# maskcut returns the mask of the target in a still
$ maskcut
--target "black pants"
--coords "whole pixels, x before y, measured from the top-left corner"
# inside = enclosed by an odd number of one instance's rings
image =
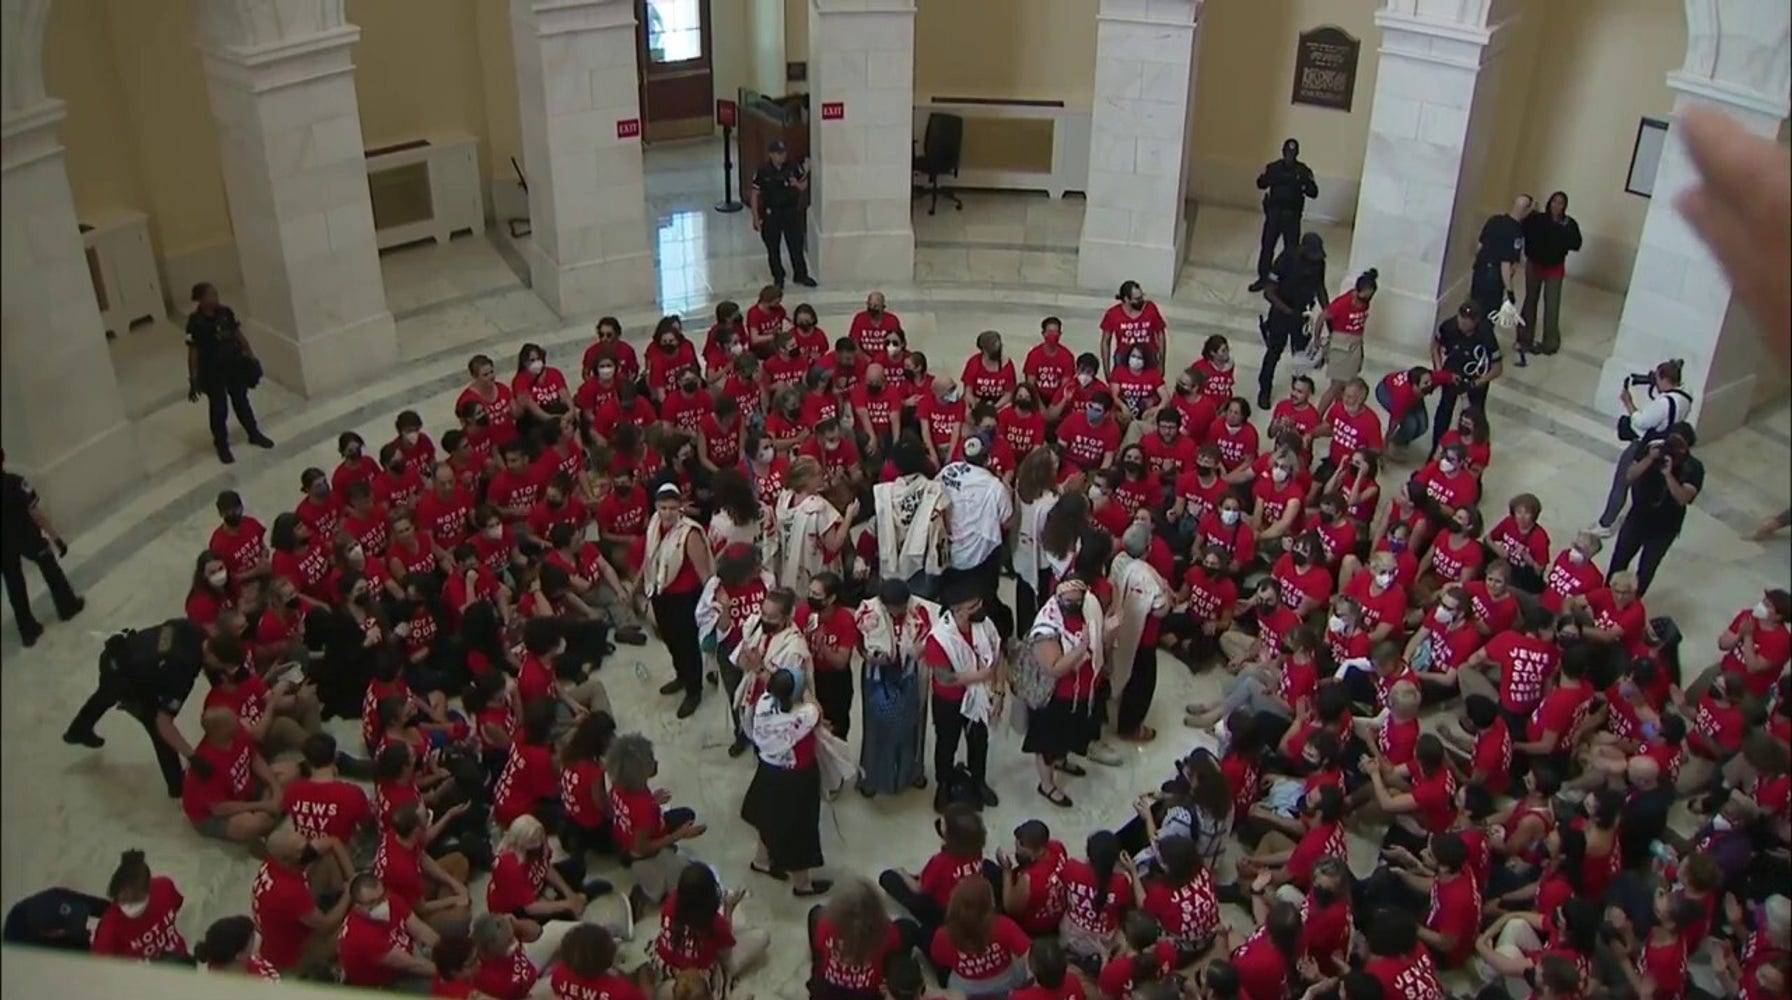
[[[1484,319],[1500,309],[1505,301],[1505,284],[1500,265],[1496,263],[1476,267],[1471,278],[1470,296],[1480,310],[1480,319]]]
[[[1274,396],[1276,369],[1283,354],[1292,343],[1297,351],[1305,351],[1309,343],[1302,316],[1284,314],[1272,311],[1260,323],[1260,330],[1265,346],[1265,353],[1258,381],[1260,391],[1265,395]]]
[[[932,898],[909,887],[898,872],[887,868],[878,876],[878,885],[894,901],[908,911],[918,926],[918,941],[931,943],[937,930],[944,924],[945,909]],[[983,874],[997,893],[1002,889],[1002,873],[996,862],[985,859],[982,864]]]
[[[774,282],[781,285],[786,277],[780,250],[780,241],[788,250],[791,268],[798,280],[809,276],[805,256],[805,241],[806,237],[804,212],[800,208],[768,209],[762,217],[761,233],[767,252],[770,269]]]
[[[1646,594],[1661,562],[1678,536],[1678,531],[1664,531],[1651,524],[1648,517],[1638,517],[1634,511],[1620,525],[1614,544],[1609,571],[1613,573],[1628,569],[1633,559],[1638,559],[1637,571],[1638,591],[1639,597]]]
[[[1014,635],[1015,619],[1013,611],[1002,601],[998,590],[1002,568],[1002,552],[998,546],[980,565],[965,570],[948,569],[944,575],[942,590],[948,590],[960,581],[969,581],[975,586],[983,601],[984,610],[995,625],[1004,643]]]
[[[1296,211],[1265,209],[1260,242],[1260,252],[1257,264],[1257,273],[1259,280],[1267,279],[1275,257],[1278,240],[1285,252],[1293,252],[1300,237],[1302,214]]]
[[[23,570],[23,559],[29,559],[36,564],[48,587],[59,615],[67,616],[73,612],[79,599],[61,568],[51,544],[43,540],[41,550],[29,554],[10,550],[0,557],[0,573],[4,579],[4,587],[13,611],[15,622],[22,633],[32,631],[40,626],[31,610],[26,581]]]
[[[850,729],[854,696],[853,669],[849,667],[836,670],[816,670],[814,674],[815,692],[824,720],[838,737],[845,740]]]
[[[1152,702],[1157,684],[1158,663],[1156,645],[1141,642],[1133,660],[1131,673],[1126,685],[1120,694],[1117,712],[1117,730],[1123,736],[1135,735],[1143,725]]]
[[[701,698],[703,665],[695,613],[700,596],[696,591],[686,594],[659,594],[651,599],[653,612],[661,638],[671,656],[679,680],[683,682],[687,698],[695,700]]]
[[[1484,413],[1488,394],[1489,386],[1481,385],[1465,389],[1453,384],[1438,387],[1438,400],[1432,427],[1433,437],[1432,452],[1436,452],[1444,435],[1455,427],[1455,414],[1459,399],[1465,396],[1470,404]]]
[[[204,389],[208,406],[209,425],[214,443],[219,448],[227,447],[229,438],[227,417],[229,409],[234,409],[238,422],[249,435],[259,434],[257,422],[249,398],[249,391],[246,386],[235,382],[224,385],[211,386]]]
[[[732,647],[718,647],[717,664],[722,693],[729,701],[734,738],[744,744],[748,742],[740,724],[741,720],[741,708],[733,704],[733,696],[743,678],[744,671],[732,662]]]
[[[184,775],[182,758],[166,741],[156,727],[154,710],[146,705],[124,704],[121,699],[129,693],[121,688],[121,682],[102,671],[99,685],[70,722],[67,731],[76,734],[92,733],[101,718],[114,707],[120,707],[143,727],[150,740],[169,796],[178,797],[181,792]]]
[[[986,775],[989,739],[989,729],[987,724],[969,721],[961,715],[961,702],[933,695],[931,707],[935,733],[934,764],[935,781],[943,784],[947,781],[956,761],[959,742],[962,734],[967,750],[967,765],[973,779],[980,784],[986,783]]]

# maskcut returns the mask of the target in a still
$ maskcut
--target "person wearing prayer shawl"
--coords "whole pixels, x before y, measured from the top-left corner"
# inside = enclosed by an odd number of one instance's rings
[[[1104,619],[1099,600],[1082,580],[1071,574],[1059,582],[1052,598],[1041,606],[1026,636],[1033,658],[1053,684],[1051,699],[1028,715],[1023,751],[1033,754],[1039,779],[1037,793],[1058,807],[1069,808],[1073,803],[1060,784],[1060,774],[1078,777],[1085,775],[1084,769],[1070,760],[1070,754],[1086,755],[1100,727],[1094,696],[1105,659]]]
[[[786,487],[778,496],[775,508],[776,535],[772,568],[778,585],[798,593],[807,593],[809,580],[817,573],[829,570],[839,572],[849,526],[858,517],[858,500],[851,501],[843,515],[823,494],[824,474],[821,465],[812,456],[800,456],[791,463],[786,475]]]
[[[860,604],[853,615],[861,636],[864,659],[861,670],[864,710],[864,726],[859,763],[863,776],[857,787],[863,796],[895,795],[909,788],[925,788],[927,781],[924,759],[928,676],[921,666],[922,650],[942,610],[936,605],[913,595],[904,580],[890,577],[881,582],[875,595]]]
[[[685,694],[676,714],[680,720],[694,714],[701,700],[703,677],[703,658],[696,612],[706,581],[714,575],[710,549],[703,528],[685,513],[685,498],[678,484],[668,481],[657,486],[654,492],[655,510],[645,529],[643,570],[640,585],[649,601],[658,634],[672,658],[677,676],[660,688],[660,694]]]
[[[706,583],[696,611],[701,648],[714,655],[723,690],[732,694],[740,684],[743,672],[734,664],[733,653],[741,640],[746,620],[759,613],[765,596],[777,585],[771,574],[762,567],[756,549],[734,542],[721,551],[716,561],[716,573]],[[730,712],[735,737],[728,751],[730,757],[738,757],[751,747],[744,730],[741,708],[731,702]]]
[[[936,786],[935,809],[942,812],[950,801],[950,777],[955,766],[961,737],[966,744],[968,772],[984,807],[995,808],[1000,800],[986,780],[990,723],[999,718],[1005,694],[1001,639],[994,624],[989,621],[983,607],[983,589],[975,578],[962,577],[949,585],[945,596],[948,609],[934,624],[923,647],[922,662],[930,673],[932,685],[931,707],[935,733],[934,765]]]
[[[748,727],[759,758],[757,769],[743,800],[740,815],[759,835],[751,868],[755,872],[791,882],[793,895],[800,897],[820,896],[831,888],[831,881],[812,877],[812,871],[823,864],[820,831],[822,784],[817,755],[817,739],[822,719],[812,686],[799,673],[777,668],[769,673],[764,692],[754,702]],[[782,632],[795,632],[785,620]],[[766,603],[774,617],[780,613]]]
[[[741,712],[743,727],[750,739],[751,731],[748,720],[765,691],[771,673],[778,670],[788,670],[802,678],[806,690],[812,673],[812,655],[804,635],[793,624],[796,595],[786,588],[778,587],[767,592],[757,613],[747,618],[741,629],[741,637],[732,654],[733,663],[740,669],[741,677],[733,692],[734,703]]]
[[[881,577],[904,580],[912,588],[927,590],[945,569],[947,550],[946,506],[941,484],[928,475],[928,457],[924,445],[914,436],[904,434],[891,448],[891,461],[898,475],[893,481],[873,486],[874,528]]]
[[[1151,529],[1148,523],[1134,522],[1121,537],[1122,550],[1113,561],[1110,577],[1114,588],[1115,614],[1119,623],[1110,636],[1113,689],[1119,693],[1115,711],[1115,726],[1120,738],[1133,742],[1148,742],[1157,735],[1145,722],[1155,691],[1157,679],[1157,634],[1159,624],[1170,608],[1172,590],[1145,558],[1151,543]]]

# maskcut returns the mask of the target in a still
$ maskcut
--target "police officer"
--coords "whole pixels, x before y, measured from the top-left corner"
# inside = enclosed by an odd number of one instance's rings
[[[1259,377],[1258,408],[1267,412],[1272,404],[1272,392],[1277,364],[1291,342],[1296,351],[1305,351],[1309,345],[1309,328],[1305,313],[1312,307],[1324,308],[1326,288],[1325,266],[1326,258],[1322,237],[1310,231],[1300,237],[1298,247],[1286,250],[1277,258],[1263,293],[1270,308],[1259,323],[1266,349]]]
[[[183,759],[200,769],[208,765],[193,756],[193,749],[174,724],[200,673],[212,655],[203,629],[185,618],[176,618],[146,630],[124,630],[108,638],[99,659],[99,686],[70,723],[63,736],[64,742],[98,748],[105,742],[93,729],[105,712],[118,706],[142,725],[150,737],[170,798],[180,797],[183,778]]]
[[[1262,202],[1264,217],[1257,271],[1258,279],[1248,287],[1251,292],[1261,291],[1268,283],[1278,240],[1285,254],[1294,247],[1299,237],[1305,200],[1317,197],[1318,191],[1312,170],[1298,160],[1299,142],[1290,137],[1283,143],[1281,159],[1268,163],[1256,181],[1257,187],[1265,192]]]
[[[32,647],[45,630],[31,611],[22,564],[28,558],[37,565],[49,589],[60,618],[66,622],[84,609],[84,600],[76,594],[58,563],[57,555],[66,555],[68,547],[55,528],[37,493],[22,476],[4,470],[5,454],[0,449],[0,573],[24,647]]]
[[[1480,232],[1472,274],[1470,295],[1485,317],[1499,310],[1506,301],[1515,301],[1516,280],[1525,252],[1525,220],[1532,214],[1533,200],[1528,194],[1519,194],[1508,212],[1495,215],[1486,220]]]
[[[226,465],[234,462],[228,439],[227,408],[233,408],[252,445],[271,449],[275,443],[260,431],[247,394],[260,380],[261,368],[232,310],[220,304],[216,288],[208,282],[194,285],[191,298],[197,304],[186,325],[189,402],[196,402],[202,392],[208,399],[210,429],[219,460]]]
[[[762,235],[767,251],[773,281],[780,289],[784,286],[785,272],[781,256],[780,241],[788,248],[794,279],[798,284],[813,288],[817,283],[809,274],[804,254],[805,222],[801,200],[809,184],[806,169],[787,161],[787,146],[782,140],[775,140],[769,147],[769,160],[756,171],[749,193],[753,226]]]
[[[1490,383],[1503,374],[1503,357],[1486,309],[1471,299],[1461,304],[1455,317],[1443,321],[1434,334],[1430,348],[1433,369],[1446,374],[1440,381],[1430,457],[1435,457],[1444,435],[1455,428],[1455,410],[1460,399],[1484,414]]]

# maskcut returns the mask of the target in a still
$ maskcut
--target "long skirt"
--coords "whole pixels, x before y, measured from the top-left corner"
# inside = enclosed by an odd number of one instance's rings
[[[798,871],[820,867],[823,861],[820,837],[821,780],[818,768],[780,768],[761,760],[743,801],[740,817],[757,831],[760,842],[766,846],[772,868],[784,871]]]
[[[891,666],[875,668],[868,665],[861,668],[861,680],[864,722],[860,759],[862,773],[861,789],[872,795],[894,795],[912,787],[926,774],[924,765],[926,701],[922,674],[916,664],[902,668]]]
[[[1093,701],[1086,699],[1074,703],[1054,696],[1043,705],[1029,713],[1022,749],[1027,753],[1043,755],[1048,761],[1062,761],[1071,754],[1084,754],[1097,731]]]

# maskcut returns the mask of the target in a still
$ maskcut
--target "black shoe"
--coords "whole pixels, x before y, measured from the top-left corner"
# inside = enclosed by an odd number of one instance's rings
[[[166,788],[167,798],[177,800],[183,798],[183,791],[181,787],[177,786]]]
[[[58,614],[61,620],[65,622],[71,620],[82,612],[86,606],[84,598],[77,596],[71,605],[67,609],[59,610]]]
[[[730,758],[738,758],[751,748],[751,744],[743,737],[737,736],[733,743],[729,746],[727,753]]]
[[[216,453],[219,460],[222,464],[233,464],[235,460],[234,456],[228,445],[220,445],[216,446]]]
[[[1516,366],[1520,368],[1528,367],[1527,351],[1521,348],[1516,351]]]
[[[780,881],[787,881],[789,877],[788,872],[771,866],[763,867],[754,862],[750,862],[749,867],[752,872]]]
[[[34,622],[29,624],[20,624],[19,630],[22,646],[27,647],[32,647],[44,633],[44,627],[40,624]]]
[[[811,276],[806,274],[796,276],[793,280],[798,284],[803,286],[812,288],[817,286],[818,282]]]
[[[1214,890],[1216,899],[1223,903],[1230,903],[1248,908],[1251,908],[1251,898],[1249,893],[1235,882],[1217,886]]]
[[[98,749],[104,746],[105,740],[91,730],[78,733],[72,730],[67,730],[62,737],[64,742],[73,745],[85,746],[94,749]]]
[[[785,288],[785,279],[782,275],[774,276],[772,284],[781,291]]]
[[[616,642],[634,646],[646,645],[647,635],[640,625],[626,625],[618,628],[614,634]],[[614,652],[613,648],[609,651]]]
[[[677,718],[682,719],[688,718],[696,712],[700,704],[700,697],[693,695],[687,695],[681,702],[676,712]]]
[[[979,793],[981,801],[984,807],[993,809],[999,806],[999,798],[996,792],[986,783],[981,783],[979,787]]]
[[[1260,292],[1267,286],[1267,279],[1260,277],[1248,286],[1248,290],[1252,292]]]
[[[260,430],[250,431],[248,438],[249,443],[257,447],[265,449],[271,449],[275,447],[275,442],[259,431]]]
[[[594,899],[609,894],[615,890],[612,882],[599,878],[591,878],[582,883],[581,892],[589,899]]]
[[[947,786],[943,781],[936,788],[933,804],[933,808],[936,813],[943,813],[950,803]]]
[[[662,685],[659,689],[660,695],[670,695],[679,694],[684,691],[684,685],[682,679],[675,679]]]
[[[718,671],[711,670],[706,673],[705,678],[706,682],[712,687],[718,687],[720,682]]]
[[[825,894],[830,890],[833,884],[831,880],[817,878],[812,880],[807,889],[793,888],[792,892],[795,897],[806,898],[818,896]]]
[[[1260,388],[1257,398],[1257,406],[1260,411],[1269,412],[1273,404],[1270,392],[1267,388]]]

